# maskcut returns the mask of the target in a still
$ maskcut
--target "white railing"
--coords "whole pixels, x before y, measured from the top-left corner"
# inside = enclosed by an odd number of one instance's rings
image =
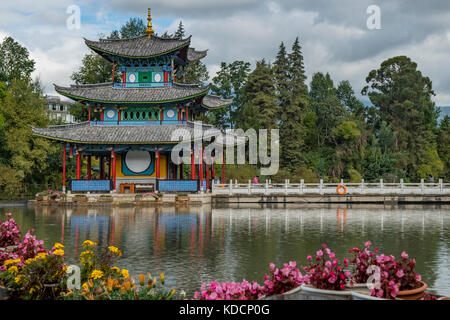
[[[226,194],[230,195],[237,194],[263,194],[267,195],[276,194],[292,195],[307,194],[332,195],[337,194],[337,186],[344,185],[346,189],[346,194],[371,194],[402,195],[411,194],[424,195],[429,194],[450,195],[450,183],[444,183],[442,179],[435,183],[425,183],[423,179],[418,183],[404,183],[402,178],[399,183],[384,183],[382,179],[378,182],[374,183],[372,182],[368,183],[363,180],[359,183],[344,183],[341,179],[341,183],[323,183],[323,179],[318,183],[304,183],[303,179],[298,183],[291,183],[288,179],[283,183],[272,183],[269,179],[262,183],[255,184],[250,180],[246,183],[240,183],[230,180],[229,183],[212,183],[212,194]]]

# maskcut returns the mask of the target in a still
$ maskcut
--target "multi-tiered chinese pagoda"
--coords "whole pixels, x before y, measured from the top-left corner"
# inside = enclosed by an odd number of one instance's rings
[[[196,167],[191,164],[191,176],[189,180],[183,177],[182,165],[175,165],[171,160],[170,153],[176,142],[172,141],[172,132],[181,128],[194,132],[194,121],[204,121],[205,111],[229,105],[232,100],[223,100],[218,97],[209,95],[209,86],[176,83],[186,65],[206,56],[206,51],[197,51],[190,47],[191,38],[161,38],[153,34],[149,10],[147,35],[128,39],[91,41],[85,40],[86,45],[95,52],[112,63],[120,68],[122,82],[118,83],[105,83],[89,85],[73,85],[69,87],[54,86],[57,92],[86,106],[89,110],[89,121],[78,124],[51,126],[47,128],[32,128],[34,134],[59,142],[63,145],[63,191],[66,183],[66,152],[76,157],[76,178],[70,182],[70,189],[75,192],[100,192],[134,190],[136,186],[144,187],[150,185],[152,190],[169,191],[196,191],[199,187],[198,179],[211,178],[210,167],[204,168],[203,163]],[[98,175],[92,175],[92,157],[99,160]],[[81,168],[85,164],[87,174],[81,177]],[[95,112],[100,120],[94,121],[90,118]]]

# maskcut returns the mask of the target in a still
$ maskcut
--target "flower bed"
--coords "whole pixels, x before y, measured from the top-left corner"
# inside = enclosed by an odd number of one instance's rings
[[[48,251],[43,248],[43,241],[36,240],[32,230],[28,231],[22,241],[20,229],[9,213],[7,216],[8,220],[0,224],[0,244],[2,249],[0,253],[0,299],[14,298],[25,299],[53,300],[57,299],[74,300],[147,300],[185,298],[172,290],[164,289],[164,273],[160,274],[158,278],[147,275],[138,275],[138,282],[133,278],[126,269],[120,269],[114,265],[118,258],[122,256],[122,252],[116,247],[112,246],[105,248],[98,247],[93,241],[87,240],[83,243],[84,250],[80,255],[80,287],[70,290],[68,285],[71,281],[70,274],[66,260],[63,244],[57,243]],[[15,250],[5,250],[13,246]]]

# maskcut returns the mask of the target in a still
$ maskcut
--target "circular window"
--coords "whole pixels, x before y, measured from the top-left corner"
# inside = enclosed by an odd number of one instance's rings
[[[151,163],[152,160],[149,152],[145,151],[128,151],[125,157],[125,163],[128,169],[134,173],[141,173],[145,171],[150,167]]]
[[[175,114],[174,110],[170,109],[168,110],[167,110],[166,115],[168,118],[172,118],[176,115]]]
[[[134,83],[136,80],[136,75],[134,74],[130,74],[128,78],[129,82]]]
[[[106,114],[107,118],[111,119],[114,118],[115,114],[114,110],[108,110]]]
[[[160,73],[156,73],[154,77],[154,81],[157,82],[161,82],[162,78]]]

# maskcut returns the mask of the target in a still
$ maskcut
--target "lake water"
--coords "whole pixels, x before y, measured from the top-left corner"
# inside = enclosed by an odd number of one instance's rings
[[[383,253],[398,256],[404,250],[417,259],[417,270],[435,294],[450,295],[450,207],[421,205],[391,208],[387,206],[353,206],[349,209],[342,205],[308,207],[279,205],[271,208],[253,205],[246,208],[176,207],[164,207],[76,208],[28,208],[24,206],[10,207],[0,207],[1,220],[5,219],[3,212],[11,212],[23,230],[35,228],[38,239],[44,240],[47,250],[56,242],[64,242],[66,254],[71,262],[78,263],[77,258],[82,250],[81,244],[85,239],[98,240],[101,246],[116,245],[124,252],[118,265],[128,269],[134,274],[150,272],[154,275],[164,271],[168,285],[191,294],[200,288],[201,283],[213,280],[227,281],[255,280],[261,283],[271,261],[278,265],[295,259],[300,266],[306,264],[306,255],[313,255],[324,242],[340,257],[350,257],[347,250],[356,246],[361,247],[368,239]]]

